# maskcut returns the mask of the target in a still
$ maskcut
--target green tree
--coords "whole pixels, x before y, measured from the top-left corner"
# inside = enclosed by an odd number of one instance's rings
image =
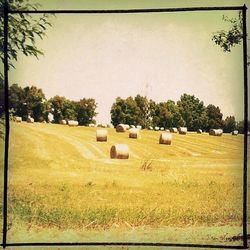
[[[16,84],[12,84],[9,88],[9,108],[14,110],[14,115],[20,116],[22,117],[27,116],[27,110],[25,100],[25,93],[22,87],[21,87]]]
[[[211,104],[210,103],[207,107],[208,125],[206,130],[213,129],[223,128],[223,118],[222,120],[223,114],[221,112],[219,107],[217,105],[217,107]]]
[[[60,120],[67,118],[65,116],[65,114],[67,99],[64,97],[62,97],[57,95],[49,99],[50,106],[52,113],[54,116],[54,122],[59,124]]]
[[[124,111],[125,117],[124,123],[126,124],[135,125],[142,125],[143,119],[144,114],[140,112],[140,108],[138,107],[136,102],[134,98],[130,97],[129,97],[125,99],[125,107]]]
[[[76,105],[76,113],[77,119],[80,125],[87,125],[91,123],[95,123],[94,117],[98,114],[95,111],[97,107],[97,105],[94,99],[90,98],[88,99],[84,98],[77,102]]]
[[[224,123],[223,130],[224,132],[229,133],[236,129],[236,124],[235,117],[233,116],[227,116],[224,122],[222,123]]]
[[[136,103],[137,107],[138,116],[137,118],[138,120],[136,124],[139,124],[144,128],[148,127],[150,122],[149,121],[150,113],[150,109],[149,100],[145,97],[138,95],[134,98],[134,99]]]
[[[179,108],[175,103],[174,101],[170,100],[168,100],[166,104],[168,112],[171,114],[170,120],[169,118],[167,125],[167,128],[174,127],[176,127],[185,126],[185,122],[182,117],[180,113]]]
[[[111,112],[110,110],[111,116],[111,123],[115,126],[119,124],[119,123],[130,124],[139,124],[141,120],[140,119],[140,109],[137,105],[136,101],[130,96],[129,98],[123,99],[119,97],[117,97],[111,108]]]
[[[42,90],[34,86],[22,88],[16,84],[12,84],[9,88],[9,106],[11,110],[13,110],[13,115],[24,117],[22,118],[27,119],[28,115],[31,115],[34,119],[36,121],[41,121],[46,120],[46,111],[47,109],[45,96]]]
[[[177,104],[179,108],[179,111],[182,117],[185,122],[185,126],[191,131],[195,131],[199,129],[204,129],[207,127],[208,119],[206,111],[206,107],[204,105],[202,101],[201,101],[193,95],[183,94]]]
[[[36,121],[41,121],[46,120],[45,114],[46,106],[45,108],[45,103],[46,101],[45,96],[42,90],[34,86],[30,86],[32,87],[25,87],[24,89],[25,97],[24,101],[25,101],[24,105],[26,106],[26,111],[28,112],[24,115],[26,116],[31,115],[34,119]]]
[[[166,102],[161,102],[157,104],[156,103],[155,111],[155,115],[153,117],[153,124],[157,126],[166,128],[168,123],[172,118],[172,116],[171,112],[168,111],[167,104]]]
[[[51,103],[47,100],[46,99],[43,103],[44,114],[43,115],[45,121],[48,122],[49,122],[48,116],[50,112],[51,114]]]
[[[179,108],[175,103],[174,101],[170,100],[166,101],[168,102],[161,102],[155,105],[154,109],[153,122],[153,126],[157,126],[167,128],[184,126],[185,124],[185,122],[181,116],[180,111],[179,113]]]
[[[149,112],[150,110],[149,119],[149,126],[153,126],[153,127],[157,126],[156,123],[157,122],[159,122],[157,121],[159,120],[155,121],[156,113],[157,106],[156,102],[151,99],[149,101]]]
[[[111,123],[115,126],[116,126],[120,123],[125,123],[125,115],[126,105],[125,100],[119,97],[117,97],[112,105],[110,113],[111,115]]]
[[[70,100],[66,99],[66,102],[64,104],[62,112],[63,112],[62,114],[64,119],[69,120],[75,120],[77,119],[77,115],[76,108],[77,102]]]
[[[244,120],[237,122],[236,127],[236,129],[240,132],[238,133],[244,134]],[[248,123],[247,130],[250,131],[250,121],[248,121]]]
[[[164,102],[159,102],[161,103],[155,103],[154,109],[152,117],[152,122],[153,126],[164,127],[166,126],[166,121],[168,118],[170,114],[169,113],[167,110]]]
[[[89,98],[89,99],[84,98],[79,101],[75,101],[69,100],[64,97],[58,95],[53,97],[48,101],[51,105],[51,109],[52,113],[54,116],[54,121],[55,123],[59,123],[61,119],[70,120],[76,120],[78,121],[80,125],[87,125],[90,123],[94,122],[94,117],[95,117],[97,113],[95,112],[97,105],[94,99]]]

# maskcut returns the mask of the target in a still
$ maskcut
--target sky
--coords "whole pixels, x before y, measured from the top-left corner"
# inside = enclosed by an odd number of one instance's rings
[[[234,115],[238,121],[243,119],[243,81],[242,46],[240,45],[234,48],[231,53],[224,53],[220,47],[215,45],[211,39],[213,32],[228,28],[228,24],[222,21],[223,14],[232,17],[237,16],[238,11],[217,11],[213,12],[146,13],[134,14],[59,14],[49,19],[53,26],[47,30],[45,39],[37,41],[37,45],[45,54],[38,59],[18,54],[19,59],[15,65],[16,69],[9,71],[9,81],[24,86],[29,86],[33,85],[42,88],[47,98],[59,95],[74,100],[78,100],[82,98],[94,98],[98,104],[96,121],[101,123],[110,122],[110,109],[112,104],[118,96],[125,98],[129,96],[143,95],[158,102],[170,99],[177,101],[183,93],[194,95],[203,101],[205,105],[212,104],[220,107],[224,117]],[[30,2],[40,2],[43,9],[111,9],[150,8],[230,5],[230,1],[186,1],[138,0],[108,1],[92,0],[74,0],[70,1],[60,0],[49,1],[43,0]],[[244,1],[231,1],[232,5],[242,5]]]

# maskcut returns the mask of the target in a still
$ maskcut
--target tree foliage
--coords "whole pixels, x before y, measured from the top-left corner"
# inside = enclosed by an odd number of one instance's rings
[[[54,117],[54,121],[57,123],[59,123],[64,117],[64,107],[66,102],[66,98],[65,97],[61,97],[57,95],[48,100],[51,104],[51,109],[53,113]]]
[[[239,132],[239,133],[243,134],[244,132],[244,120],[240,121],[236,123],[236,128]],[[248,121],[247,130],[248,131],[250,131],[250,121]]]
[[[43,52],[38,48],[36,44],[37,38],[43,39],[46,29],[52,24],[48,21],[50,14],[33,15],[25,13],[19,13],[17,14],[10,14],[8,21],[8,52],[9,66],[14,67],[13,61],[17,61],[18,57],[18,52],[22,52],[25,56],[35,56],[37,59],[39,55],[43,55]],[[37,4],[31,4],[26,0],[7,0],[9,9],[14,10],[35,10],[41,5]],[[1,11],[0,20],[0,56],[2,61],[4,61],[4,19],[3,14]],[[3,9],[4,0],[0,0],[0,8]]]
[[[30,86],[32,87],[25,87],[24,89],[25,101],[24,105],[26,106],[27,116],[28,117],[29,115],[33,117],[35,121],[41,121],[45,120],[45,96],[42,90],[34,86]]]
[[[236,121],[234,116],[227,116],[224,122],[223,131],[227,133],[229,133],[235,130],[236,128]]]
[[[97,105],[94,99],[88,98],[83,98],[78,101],[69,100],[62,96],[55,96],[47,100],[42,90],[34,86],[22,88],[16,84],[14,84],[9,87],[9,102],[13,115],[21,116],[25,121],[29,115],[34,118],[35,121],[48,121],[48,117],[49,113],[53,114],[55,123],[59,123],[62,119],[69,120],[78,120],[80,125],[87,125],[94,122],[94,118],[97,113],[95,112]]]
[[[200,100],[193,95],[183,94],[177,103],[171,100],[158,103],[146,97],[138,95],[134,98],[131,96],[125,99],[117,97],[111,108],[111,121],[114,126],[120,123],[132,125],[140,125],[144,128],[151,126],[155,126],[167,128],[176,127],[187,126],[189,131],[194,131],[198,129],[208,130],[211,128],[221,128],[226,132],[230,132],[238,128],[240,133],[244,130],[242,122],[237,124],[234,116],[229,116],[224,120],[220,108],[210,104],[206,108]],[[69,100],[63,96],[55,96],[47,100],[42,90],[34,86],[22,88],[16,84],[9,86],[9,102],[12,115],[20,116],[25,120],[29,115],[33,117],[35,121],[48,121],[48,115],[52,112],[55,123],[60,123],[61,120],[77,120],[80,125],[87,125],[91,123],[95,123],[96,110],[97,106],[95,99],[89,98],[83,98],[78,101]]]
[[[111,108],[111,121],[114,126],[120,123],[124,123],[132,125],[142,125],[143,128],[151,126],[155,126],[167,128],[185,126],[187,126],[189,130],[193,131],[199,129],[206,129],[208,126],[208,118],[206,108],[203,103],[203,102],[194,96],[186,94],[183,94],[177,104],[171,100],[165,102],[161,102],[157,103],[151,99],[149,100],[145,97],[138,95],[134,98],[131,96],[125,99],[118,97],[113,104]]]
[[[46,120],[46,111],[47,109],[45,96],[42,90],[34,86],[22,88],[16,84],[14,84],[10,86],[9,91],[9,105],[10,109],[12,109],[14,113],[14,115],[20,116],[26,119],[29,115],[33,117],[35,121],[41,121]]]
[[[94,99],[90,98],[84,98],[77,102],[76,103],[76,111],[77,117],[76,117],[80,125],[87,125],[91,123],[95,123],[94,117],[98,114],[95,111],[97,107],[97,105]]]
[[[219,107],[211,104],[210,103],[207,107],[207,110],[208,124],[207,128],[216,128],[214,129],[222,128],[223,126],[223,118],[222,120],[223,114],[221,112]]]
[[[46,35],[45,32],[51,24],[48,20],[51,15],[45,14],[38,15],[24,14],[21,13],[17,14],[8,14],[8,42],[7,46],[8,64],[8,70],[10,67],[15,68],[14,61],[18,61],[18,52],[20,52],[27,56],[35,56],[37,59],[39,55],[43,55],[43,53],[37,46],[36,42],[38,38],[41,39]],[[37,4],[30,4],[28,0],[8,0],[7,3],[9,9],[14,10],[35,10],[41,5]],[[4,20],[3,11],[5,0],[0,0],[0,58],[4,64]],[[4,82],[2,68],[1,66],[0,75],[0,116],[4,114],[5,107],[4,100]],[[22,112],[20,110],[16,110],[16,113]],[[22,105],[18,105],[19,109]]]
[[[170,100],[166,101],[168,102],[161,102],[155,105],[153,113],[152,125],[155,126],[167,128],[184,126],[185,124],[185,122],[181,116],[180,111],[179,113],[179,108],[175,103],[174,101]]]
[[[77,120],[79,123],[79,125],[87,125],[91,123],[95,123],[94,117],[97,115],[96,111],[95,111],[97,107],[97,104],[94,99],[90,98],[83,98],[78,101],[75,101],[69,100],[64,97],[58,96],[54,96],[48,101],[51,105],[51,111],[54,116],[54,123],[58,123],[62,120]]]
[[[134,117],[136,113],[136,105],[135,101],[131,98],[123,99],[119,97],[117,97],[111,108],[111,112],[110,110],[111,116],[111,121],[114,126],[118,125],[119,123],[123,123],[134,124]]]
[[[218,31],[213,34],[212,40],[223,49],[224,52],[230,52],[232,48],[236,45],[241,44],[241,42],[243,38],[243,33],[242,16],[242,12],[240,11],[237,18],[228,18],[227,16],[223,16],[223,21],[230,23],[231,28],[230,26],[229,30],[225,31],[225,30]]]
[[[144,96],[140,96],[139,94],[134,98],[137,108],[136,106],[137,116],[137,121],[136,123],[141,125],[144,128],[148,127],[150,123],[149,119],[150,115],[150,101]]]
[[[202,101],[201,101],[193,95],[183,94],[177,104],[179,108],[180,113],[182,117],[185,122],[185,126],[189,129],[187,130],[195,131],[199,129],[205,129],[207,126],[208,118],[207,120],[206,108],[203,103]]]
[[[16,84],[14,84],[9,87],[9,108],[15,110],[15,114],[18,116],[23,116],[21,117],[27,116],[27,112],[25,106],[25,93],[23,89],[19,86]]]
[[[131,97],[124,99],[117,97],[111,108],[111,121],[114,126],[121,123],[132,125],[142,125],[143,128],[147,128],[150,126],[156,126],[166,128],[186,126],[189,131],[196,131],[200,129],[207,131],[212,128],[220,128],[227,132],[231,132],[236,129],[236,122],[234,116],[229,116],[223,121],[223,115],[219,107],[212,104],[210,104],[206,107],[202,101],[201,101],[193,95],[183,94],[176,103],[172,100],[168,100],[165,102],[161,102],[157,103],[154,101],[138,95],[135,98]]]

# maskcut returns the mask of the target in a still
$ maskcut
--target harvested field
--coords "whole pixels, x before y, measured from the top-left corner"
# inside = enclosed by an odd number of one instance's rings
[[[142,231],[147,229],[156,233],[162,231],[165,227],[190,229],[203,228],[205,233],[210,229],[208,237],[191,240],[209,242],[213,236],[212,228],[228,227],[228,237],[241,234],[242,208],[242,179],[243,135],[234,136],[224,133],[221,137],[211,136],[206,133],[199,134],[190,132],[185,136],[177,134],[172,134],[172,144],[168,146],[159,144],[159,138],[160,132],[141,130],[142,140],[131,140],[128,136],[128,130],[124,133],[116,133],[115,129],[108,128],[109,140],[105,143],[96,143],[96,128],[78,126],[73,129],[67,126],[52,124],[35,123],[31,126],[25,122],[23,123],[11,123],[9,167],[9,221],[10,225],[9,238],[12,242],[18,241],[18,230],[25,230],[35,237],[37,230],[43,230],[47,232],[63,232],[67,230],[90,232],[93,241],[93,231],[97,241],[103,239],[103,232],[112,232],[115,242],[117,233],[135,230],[133,234],[126,236],[126,241],[133,241],[137,237],[142,241],[150,241],[148,236],[143,237]],[[110,149],[113,144],[127,144],[129,148],[129,160],[110,159]],[[233,244],[224,238],[225,230],[221,236],[217,230],[214,237],[218,242]],[[60,233],[53,235],[53,241],[60,238]],[[190,241],[190,239],[184,239],[184,243]],[[169,237],[161,240],[169,241]],[[234,244],[242,244],[238,241]]]

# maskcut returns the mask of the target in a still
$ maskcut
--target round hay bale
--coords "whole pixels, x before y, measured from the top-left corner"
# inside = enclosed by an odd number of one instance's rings
[[[115,127],[111,124],[108,124],[107,127],[109,128],[113,128]]]
[[[111,159],[128,159],[129,157],[129,149],[127,145],[125,144],[114,144],[116,145],[112,145],[110,152],[110,155]]]
[[[159,131],[160,128],[157,126],[153,129],[156,131]]]
[[[96,125],[93,123],[91,123],[87,126],[91,127],[95,127]]]
[[[169,133],[171,131],[168,129],[164,130]]]
[[[222,129],[218,129],[217,132],[217,136],[222,136],[223,132],[223,130]]]
[[[128,124],[124,124],[126,130],[128,130],[130,127]]]
[[[74,126],[78,126],[78,121],[70,120],[68,121],[68,125],[73,127]]]
[[[209,135],[215,136],[216,132],[216,129],[210,129],[209,131]]]
[[[168,133],[161,133],[159,139],[159,144],[162,144],[171,145],[172,139],[172,135]]]
[[[34,123],[34,118],[30,117],[28,117],[27,120],[28,123]]]
[[[149,130],[153,130],[153,127],[151,126],[149,126]]]
[[[180,127],[178,128],[179,134],[186,135],[187,133],[187,128],[185,127]]]
[[[107,141],[107,133],[108,135],[107,130],[102,129],[98,129],[97,131],[96,129],[96,141],[105,142]]]
[[[142,129],[142,126],[141,125],[137,125],[136,128],[138,129]]]
[[[135,125],[130,125],[130,128],[135,128]]]
[[[22,117],[16,116],[14,118],[15,123],[16,122],[22,122]]]
[[[47,116],[49,124],[50,122],[51,124],[54,120],[54,115],[53,114],[49,112]]]
[[[62,119],[64,120],[60,120],[60,124],[65,125],[67,124],[66,120]]]
[[[161,127],[160,130],[163,131],[164,131],[164,127]]]
[[[129,138],[139,139],[140,137],[139,133],[139,129],[135,128],[131,128],[129,131]]]
[[[221,129],[210,129],[209,131],[209,135],[216,136],[222,136],[223,132],[223,130]]]
[[[118,124],[116,127],[116,132],[125,132],[126,130],[126,126],[123,124]]]
[[[170,132],[173,133],[177,133],[178,132],[177,128],[173,127],[174,128],[170,128]]]
[[[198,134],[202,134],[202,129],[198,129],[197,132]]]
[[[233,132],[232,130],[232,135],[236,135],[237,137],[238,133],[238,130],[234,130]]]

